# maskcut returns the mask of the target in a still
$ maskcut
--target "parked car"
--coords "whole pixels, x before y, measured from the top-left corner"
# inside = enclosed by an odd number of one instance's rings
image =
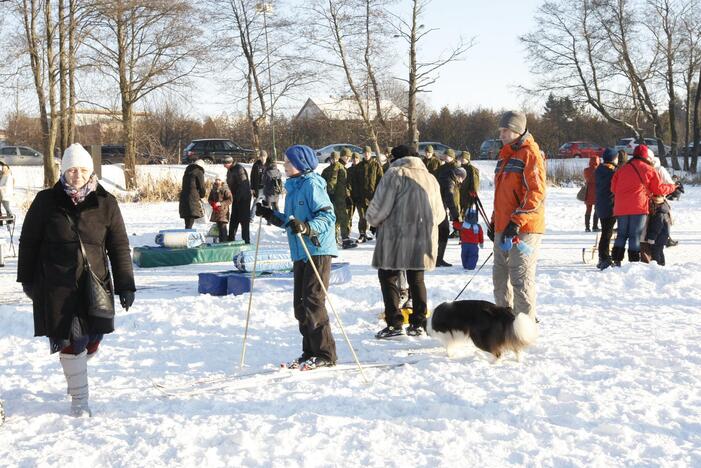
[[[117,144],[107,144],[101,146],[102,160],[102,164],[123,164],[126,150],[125,145]],[[136,159],[136,164],[166,164],[167,160],[164,156],[154,155],[144,152],[137,152]]]
[[[497,159],[499,153],[503,145],[502,141],[499,139],[487,139],[482,142],[480,146],[479,153],[479,159],[491,159],[489,160]]]
[[[356,152],[362,155],[364,149],[356,145],[349,144],[345,143],[339,144],[331,144],[319,149],[315,150],[317,156],[319,161],[328,162],[328,159],[333,151],[336,151],[340,153],[346,148],[350,149],[351,152]]]
[[[189,164],[201,158],[206,164],[219,163],[223,163],[224,159],[229,156],[233,158],[235,162],[254,162],[255,158],[255,152],[253,149],[245,148],[234,142],[228,139],[218,138],[212,138],[208,139],[198,139],[194,140],[184,148],[181,162],[184,164]]]
[[[23,146],[3,146],[0,150],[0,161],[11,166],[39,166],[43,165],[43,154],[29,147]],[[60,164],[60,158],[55,158],[55,163]]]
[[[616,151],[623,150],[629,155],[633,155],[634,149],[639,145],[634,137],[630,137],[628,138],[623,138],[618,141],[615,147],[614,147]],[[656,155],[658,151],[658,146],[657,139],[653,138],[644,138],[645,145]],[[664,145],[665,150],[665,154],[669,154],[671,151],[671,147],[667,145]]]
[[[601,157],[605,148],[597,144],[583,141],[566,142],[558,149],[558,158],[582,158]]]
[[[425,142],[419,142],[418,147],[419,156],[423,156],[425,154],[425,150],[427,146],[431,145],[434,151],[434,154],[439,155],[444,153],[448,149],[453,149],[449,146],[439,142],[434,142],[429,141]]]

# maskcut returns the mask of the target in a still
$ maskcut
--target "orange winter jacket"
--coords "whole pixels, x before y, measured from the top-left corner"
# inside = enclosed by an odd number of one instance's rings
[[[543,233],[545,229],[544,206],[546,187],[546,177],[544,163],[539,147],[530,134],[527,133],[518,140],[510,145],[506,145],[501,149],[495,172],[495,178],[494,211],[492,217],[495,232],[502,232],[511,220],[519,226],[521,232],[532,233]]]

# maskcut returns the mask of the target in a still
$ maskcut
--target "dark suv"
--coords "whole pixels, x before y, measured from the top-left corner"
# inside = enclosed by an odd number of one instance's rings
[[[117,144],[106,144],[101,146],[102,160],[102,164],[108,165],[111,164],[123,164],[125,155],[125,145]],[[167,162],[166,158],[162,156],[145,154],[137,151],[136,160],[136,164],[166,164]]]
[[[255,159],[255,150],[244,148],[229,139],[200,139],[194,140],[183,150],[182,163],[188,164],[200,159],[209,164],[216,163],[223,163],[224,159],[229,156],[233,158],[235,162],[253,162]]]

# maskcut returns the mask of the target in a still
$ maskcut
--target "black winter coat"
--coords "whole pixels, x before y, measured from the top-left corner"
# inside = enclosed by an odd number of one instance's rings
[[[82,335],[111,333],[114,329],[114,319],[88,317],[86,311],[83,276],[84,268],[78,237],[66,216],[71,216],[85,247],[91,269],[100,279],[107,280],[110,276],[107,260],[108,256],[114,282],[110,287],[117,293],[136,290],[130,253],[129,242],[120,210],[116,199],[98,184],[96,191],[88,195],[84,201],[76,207],[65,192],[59,181],[53,188],[40,191],[33,201],[25,218],[20,239],[17,281],[32,285],[35,336],[47,336],[59,339],[69,339],[74,317],[78,317]]]
[[[193,163],[187,166],[182,181],[182,187],[179,202],[179,212],[180,218],[199,218],[204,216],[200,200],[206,196],[206,191],[204,177],[204,169],[198,165]]]
[[[282,174],[276,164],[267,166],[263,176],[263,192],[264,198],[267,203],[277,203],[283,191],[284,184],[282,180]]]
[[[459,205],[460,201],[460,187],[452,170],[460,166],[456,161],[452,161],[441,166],[437,172],[436,176],[437,176],[440,188],[441,196],[444,206],[449,212],[450,220],[460,219],[460,209]]]
[[[610,163],[603,163],[596,168],[594,173],[595,181],[596,193],[595,212],[600,219],[605,219],[613,216],[614,199],[614,195],[611,190],[611,181],[617,167]]]
[[[250,206],[251,194],[251,187],[246,169],[241,164],[236,163],[228,169],[226,178],[227,184],[230,190],[235,204],[238,204],[246,199]]]
[[[266,169],[266,167],[260,160],[256,160],[253,164],[251,169],[250,184],[252,190],[260,190],[263,186],[263,175]]]

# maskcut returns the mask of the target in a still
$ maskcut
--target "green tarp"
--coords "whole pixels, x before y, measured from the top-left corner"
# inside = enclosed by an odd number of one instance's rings
[[[240,252],[252,249],[253,245],[248,245],[241,241],[222,243],[212,244],[205,244],[195,248],[178,248],[174,249],[168,248],[151,246],[135,247],[133,253],[133,262],[138,266],[144,268],[172,266],[205,263],[232,262],[234,256]]]

